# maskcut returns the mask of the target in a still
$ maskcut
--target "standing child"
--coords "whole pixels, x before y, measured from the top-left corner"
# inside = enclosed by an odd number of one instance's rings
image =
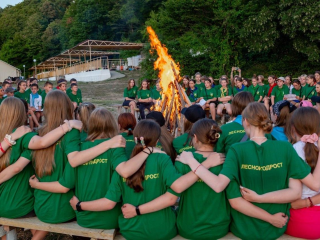
[[[221,88],[218,89],[218,91],[217,95],[219,103],[217,109],[217,114],[221,116],[222,118],[223,114],[222,112],[224,108],[227,112],[230,116],[232,115],[231,106],[230,104],[232,99],[232,91],[227,85],[227,80],[223,78],[222,80],[221,78]],[[224,123],[224,119],[221,120],[223,120],[222,123]]]
[[[77,94],[79,97],[80,95],[82,99],[82,93],[80,88],[78,86]],[[77,80],[74,78],[73,77],[70,81],[70,85],[71,86],[71,84],[75,83],[76,84],[77,84]],[[68,93],[69,95],[72,91],[70,86],[69,88],[66,90],[67,95]]]
[[[72,83],[70,89],[71,87],[71,93],[67,94],[73,104],[75,110],[79,105],[81,102],[82,104],[82,97],[79,93],[78,91],[78,87],[76,83]]]
[[[41,116],[42,104],[42,97],[38,93],[39,88],[37,84],[33,84],[29,87],[31,88],[30,101],[30,110],[32,110],[34,112],[38,122],[39,122]]]
[[[44,85],[44,92],[43,90],[41,94],[42,100],[42,106],[44,106],[45,99],[47,95],[53,88],[53,84],[51,82],[47,81]]]
[[[4,91],[5,93],[4,97],[14,97],[15,89],[11,87],[8,88]]]
[[[59,79],[57,83],[57,85],[56,89],[58,89],[66,93],[67,85],[67,81],[64,79]]]
[[[141,119],[145,119],[145,114],[144,110],[147,109],[148,109],[150,113],[151,109],[152,105],[153,107],[153,102],[151,97],[152,95],[150,90],[149,89],[148,82],[146,79],[142,81],[140,89],[138,91],[138,105]]]

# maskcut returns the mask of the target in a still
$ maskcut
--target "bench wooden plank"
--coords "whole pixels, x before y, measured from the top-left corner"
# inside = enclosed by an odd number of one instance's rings
[[[0,225],[5,225],[9,226],[22,228],[33,229],[58,233],[71,235],[87,237],[95,239],[104,239],[113,240],[116,232],[113,228],[112,230],[94,229],[84,228],[80,226],[75,222],[56,224],[49,224],[42,222],[36,217],[31,218],[11,219],[4,218],[0,218]]]
[[[237,240],[241,239],[237,237],[230,232],[227,235],[220,239],[227,240]],[[277,239],[286,240],[302,240],[302,239],[289,236],[290,235],[283,234],[285,235],[283,235],[279,238]],[[117,235],[114,240],[125,240],[125,238],[121,235]],[[186,239],[178,235],[174,238],[171,240],[184,240]]]

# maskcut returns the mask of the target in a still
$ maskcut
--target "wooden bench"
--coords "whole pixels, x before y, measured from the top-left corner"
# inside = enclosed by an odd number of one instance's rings
[[[116,234],[116,230],[114,229],[111,230],[95,229],[84,228],[80,226],[75,222],[56,224],[49,224],[42,222],[36,217],[30,218],[10,219],[4,218],[0,218],[0,225],[7,226],[11,227],[9,232],[4,231],[3,227],[0,227],[0,237],[7,236],[7,240],[16,240],[15,228],[33,229],[69,235],[86,237],[91,238],[91,240],[105,239],[109,240],[113,240]]]
[[[237,240],[241,239],[237,237],[230,232],[227,235],[222,238],[219,239],[228,240]],[[283,235],[279,238],[277,239],[286,240],[300,240],[298,239],[302,240],[302,239],[289,236],[290,235],[283,234],[285,235]],[[125,240],[125,238],[121,235],[117,235],[115,238],[115,240]],[[172,239],[175,240],[184,240],[186,239],[178,235],[174,238]]]
[[[91,238],[91,240],[105,239],[112,240],[126,240],[121,234],[116,235],[116,229],[109,230],[97,229],[93,229],[85,228],[81,227],[75,222],[56,224],[49,224],[41,222],[36,216],[31,218],[11,219],[4,218],[0,218],[0,237],[7,236],[7,240],[16,240],[15,228],[33,229],[63,234],[70,235],[86,237]],[[235,236],[231,233],[229,233],[221,239],[230,240],[238,240],[239,238]],[[297,240],[301,238],[295,238],[285,234],[277,239],[286,240]],[[10,226],[10,231],[6,233],[1,225]],[[184,240],[184,238],[178,235],[172,240]]]

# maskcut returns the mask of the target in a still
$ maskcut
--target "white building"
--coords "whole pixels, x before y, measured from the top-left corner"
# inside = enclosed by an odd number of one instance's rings
[[[7,78],[10,76],[11,77],[20,77],[20,70],[13,66],[1,60],[0,61],[0,82],[2,82]]]

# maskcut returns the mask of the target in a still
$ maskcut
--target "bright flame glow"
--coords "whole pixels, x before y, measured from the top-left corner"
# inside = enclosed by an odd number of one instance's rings
[[[179,72],[180,74],[180,69],[179,67],[168,53],[168,49],[163,45],[161,43],[153,29],[148,25],[147,29],[149,36],[151,47],[157,51],[158,57],[154,64],[154,69],[158,69],[159,73],[158,77],[161,79],[160,84],[163,91],[162,96],[162,102],[161,106],[156,107],[157,112],[163,110],[163,115],[170,124],[170,129],[174,130],[176,126],[176,122],[180,120],[181,102],[181,91],[183,91],[175,80],[180,80]],[[172,64],[175,70],[176,76],[173,70]],[[178,88],[180,89],[180,94],[179,92]]]

